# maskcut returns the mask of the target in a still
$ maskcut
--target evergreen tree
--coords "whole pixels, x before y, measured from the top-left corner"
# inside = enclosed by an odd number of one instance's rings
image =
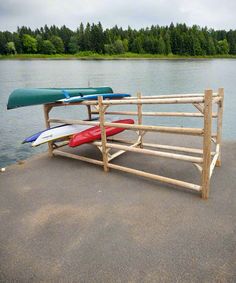
[[[79,50],[78,40],[78,36],[75,35],[71,37],[68,45],[68,50],[70,54],[76,54]]]

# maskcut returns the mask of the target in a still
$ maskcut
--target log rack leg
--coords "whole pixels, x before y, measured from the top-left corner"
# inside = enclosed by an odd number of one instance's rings
[[[49,112],[51,111],[52,107],[52,106],[45,105],[43,106],[44,108],[44,115],[46,128],[50,128],[49,117]],[[53,142],[48,142],[48,153],[51,158],[53,155]]]
[[[210,179],[210,175],[211,155],[211,141],[212,121],[212,94],[213,94],[212,90],[207,90],[205,91],[204,100],[204,126],[203,147],[203,154],[202,175],[202,181],[201,179],[202,187],[202,197],[203,199],[207,199],[209,195]]]
[[[223,88],[219,88],[218,91],[218,93],[221,99],[218,103],[217,118],[217,131],[216,144],[219,144],[219,156],[216,163],[216,166],[219,167],[221,166],[221,156],[222,138],[222,129],[223,111],[224,94],[224,90]]]
[[[87,105],[88,117],[89,120],[93,119],[92,118],[91,105]]]
[[[138,104],[137,104],[138,120],[138,124],[141,125],[142,125],[142,104],[140,103]],[[139,132],[138,130],[138,134],[140,138],[140,148],[143,148],[143,134],[141,129]],[[139,91],[137,94],[137,99],[140,100],[141,98],[141,94]]]
[[[98,97],[99,109],[99,117],[101,132],[102,151],[103,159],[103,163],[104,171],[107,172],[109,171],[108,162],[108,151],[106,145],[107,142],[106,131],[104,124],[105,120],[105,111],[107,107],[105,106],[104,108],[103,104],[103,100],[102,96],[100,96]]]

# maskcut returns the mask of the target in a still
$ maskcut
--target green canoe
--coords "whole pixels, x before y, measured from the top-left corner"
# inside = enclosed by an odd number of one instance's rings
[[[7,109],[12,109],[20,107],[35,105],[45,104],[55,102],[58,100],[65,98],[64,91],[71,97],[77,96],[81,96],[93,94],[113,93],[112,88],[108,87],[98,87],[96,88],[45,88],[23,89],[17,89],[13,91],[10,95],[8,100]]]

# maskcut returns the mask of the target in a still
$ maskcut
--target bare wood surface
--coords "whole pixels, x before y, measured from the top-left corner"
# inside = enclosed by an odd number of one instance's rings
[[[103,105],[117,105],[128,104],[126,105],[133,104],[177,104],[198,103],[202,103],[204,102],[204,98],[202,97],[196,97],[192,98],[171,98],[161,99],[157,98],[153,99],[154,98],[146,99],[141,99],[139,100],[134,98],[129,100],[125,99],[117,100],[105,100],[103,101]]]
[[[106,143],[106,146],[109,148],[113,148],[128,151],[139,153],[141,153],[154,156],[169,158],[174,159],[191,162],[198,163],[202,163],[203,161],[204,160],[200,157],[191,156],[187,155],[171,153],[159,151],[150,150],[150,149],[137,148],[124,145],[122,145],[111,143]],[[96,143],[99,145],[100,145],[100,143]]]
[[[104,112],[105,110],[103,106],[103,99],[100,95],[98,98],[99,106],[99,117],[101,133],[101,139],[102,145],[101,143],[102,149],[103,163],[104,167],[104,171],[107,172],[108,172],[109,168],[108,167],[108,155],[106,143],[106,130],[104,124]]]
[[[60,149],[55,149],[53,153],[54,155],[58,155],[71,158],[78,160],[87,162],[98,165],[103,165],[103,161],[98,160],[82,156],[81,156],[67,152],[59,150]]]
[[[219,152],[220,147],[218,143],[216,150],[216,153],[213,158],[210,165],[210,179],[213,173],[213,171],[216,165],[220,152],[220,150]]]
[[[158,99],[167,98],[187,98],[192,97],[190,98],[195,97],[204,97],[204,93],[192,93],[190,94],[174,94],[160,95],[156,95],[150,96],[146,95],[142,96],[143,99],[158,98]],[[124,99],[128,100],[133,99],[132,95],[131,97],[127,97]],[[216,92],[214,93],[213,94],[214,97],[218,95]]]
[[[49,115],[50,110],[51,112],[52,107],[50,106],[44,105],[43,107],[44,111],[44,115],[46,128],[50,128]],[[51,156],[52,158],[53,154],[53,142],[50,141],[46,144],[48,144],[48,152],[49,156]]]
[[[116,169],[125,172],[134,174],[140,176],[149,178],[166,183],[170,184],[175,185],[186,188],[196,191],[201,191],[201,186],[194,184],[182,181],[175,179],[170,178],[154,174],[149,173],[139,170],[134,169],[127,167],[122,166],[110,163],[108,164],[109,168]]]
[[[205,116],[201,113],[189,112],[148,112],[142,111],[142,116],[154,116],[175,117],[191,117],[202,118]],[[134,116],[138,116],[138,112],[132,111],[106,111],[106,114],[113,115],[125,115]],[[97,114],[100,112],[95,110],[91,111],[92,114]],[[217,113],[213,113],[212,117],[215,118],[217,117]]]
[[[202,197],[203,199],[207,199],[209,195],[210,178],[210,174],[211,154],[211,141],[212,121],[211,117],[212,115],[212,90],[206,90],[205,93],[204,114],[204,126],[203,147],[203,155],[202,176]]]
[[[219,88],[218,92],[221,99],[218,103],[218,107],[217,112],[218,116],[217,123],[217,131],[216,142],[219,146],[219,153],[218,158],[216,164],[217,167],[221,166],[221,156],[222,138],[222,127],[223,115],[224,97],[224,90],[223,88]]]
[[[57,123],[74,124],[84,125],[99,126],[100,124],[100,122],[92,121],[77,120],[71,119],[65,119],[54,118],[47,120],[51,123]]]
[[[142,104],[137,104],[138,120],[138,125],[142,125]],[[139,129],[138,134],[140,138],[140,146],[142,149],[143,145],[143,134],[141,129],[140,131]],[[141,94],[139,91],[137,94],[137,99],[140,100],[141,100],[142,96],[141,98]]]
[[[92,119],[92,115],[91,106],[89,105],[87,105],[88,117],[89,121],[90,120]]]
[[[183,134],[190,135],[199,135],[199,136],[203,135],[203,129],[197,128],[193,128],[175,127],[157,126],[144,125],[130,124],[117,123],[105,122],[105,126],[107,126],[123,128],[134,130],[138,130],[153,131],[169,133]]]

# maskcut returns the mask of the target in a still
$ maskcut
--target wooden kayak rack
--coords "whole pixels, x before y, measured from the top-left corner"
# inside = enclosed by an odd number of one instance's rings
[[[223,116],[224,88],[219,88],[216,93],[209,89],[203,93],[197,94],[180,94],[152,96],[141,96],[141,93],[137,93],[137,97],[130,97],[119,100],[104,100],[101,96],[97,100],[66,104],[61,102],[52,103],[44,105],[44,111],[46,127],[50,127],[51,123],[56,123],[77,124],[95,126],[97,125],[101,127],[101,140],[90,143],[96,147],[102,152],[102,160],[95,159],[81,156],[60,150],[60,147],[68,145],[68,140],[60,143],[49,142],[48,145],[49,156],[57,155],[64,156],[91,163],[103,166],[105,172],[108,172],[110,168],[153,179],[162,182],[182,187],[199,192],[203,199],[207,199],[209,195],[210,180],[215,166],[221,166],[222,115]],[[200,184],[195,184],[154,174],[131,168],[118,165],[111,162],[117,157],[124,153],[129,151],[153,156],[169,158],[189,162],[196,166],[201,176]],[[188,147],[165,145],[144,142],[144,135],[150,131],[152,132],[198,136],[203,139],[201,149]],[[99,121],[89,121],[65,119],[49,119],[49,113],[53,107],[68,106],[71,105],[84,105],[87,107],[89,119],[94,114],[99,114]],[[143,116],[149,116],[156,117],[160,116],[169,117],[191,117],[203,119],[203,128],[177,127],[150,125],[143,125]],[[143,105],[158,105],[160,104],[189,104],[199,111],[191,112],[146,112],[142,110]],[[124,128],[136,132],[138,137],[134,142],[124,139],[113,138],[109,139],[106,137],[105,126]],[[137,116],[137,124],[126,124],[106,122],[106,114],[113,115],[118,115]],[[136,105],[136,111],[108,111],[111,107],[118,105]],[[216,134],[212,130],[213,119],[217,119],[216,124]],[[111,148],[117,150],[115,153],[111,154]],[[215,103],[217,111],[213,112],[213,107]]]

